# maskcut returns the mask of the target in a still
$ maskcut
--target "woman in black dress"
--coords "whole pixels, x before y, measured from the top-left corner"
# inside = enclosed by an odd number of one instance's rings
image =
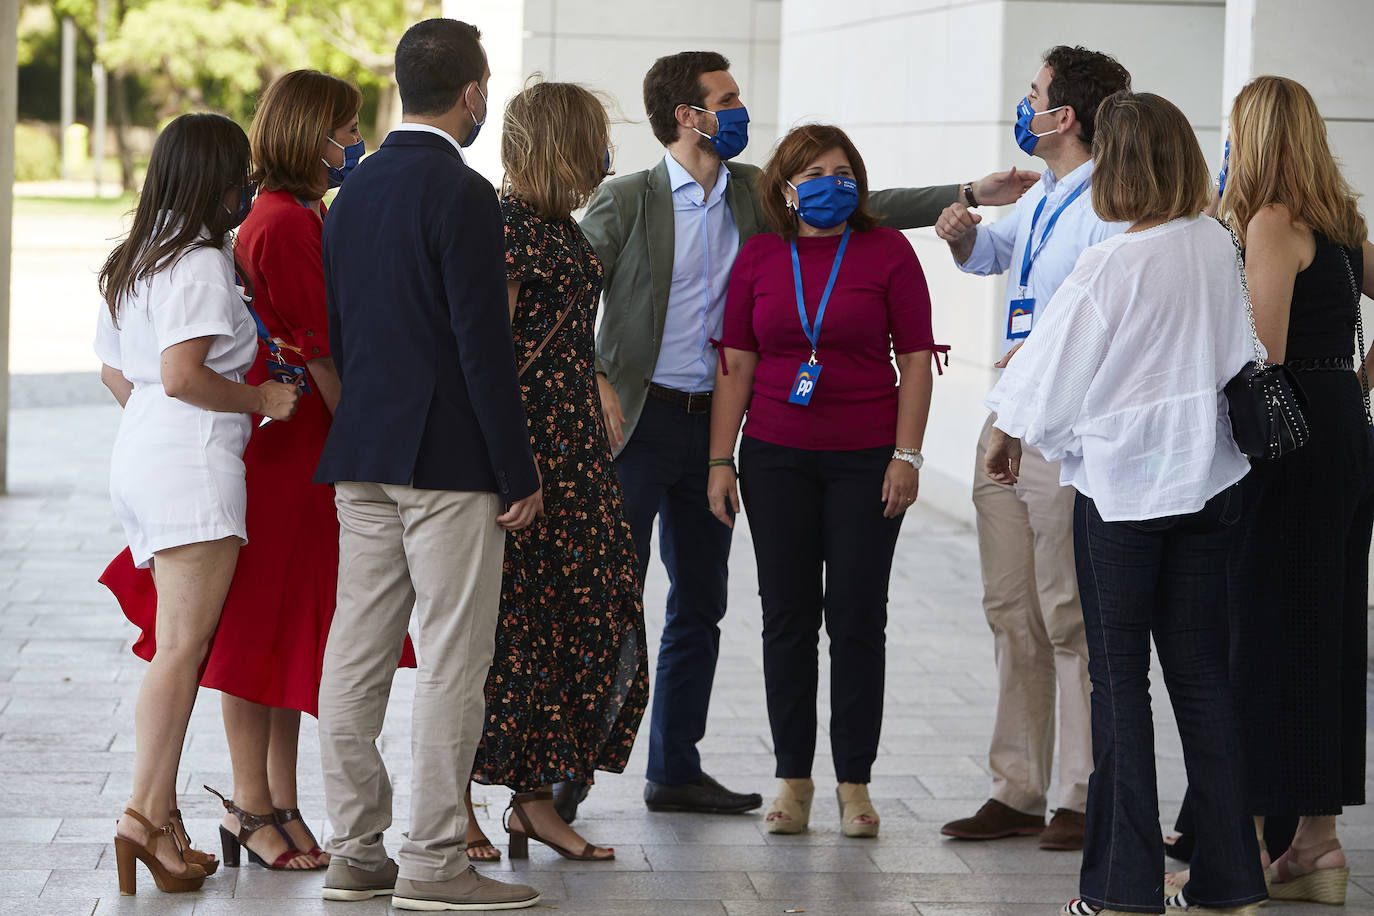
[[[1336,831],[1336,814],[1365,800],[1367,567],[1374,514],[1374,472],[1367,394],[1354,359],[1359,297],[1374,289],[1374,250],[1354,197],[1328,147],[1324,123],[1308,91],[1289,79],[1262,75],[1243,88],[1232,107],[1229,173],[1220,207],[1243,242],[1257,330],[1271,360],[1291,366],[1308,398],[1309,443],[1277,461],[1256,460],[1246,482],[1247,518],[1233,591],[1233,670],[1245,725],[1248,799],[1258,821],[1265,816],[1301,816],[1290,848],[1272,864],[1271,898],[1341,904],[1349,874]]]
[[[508,103],[503,123],[502,158],[507,184],[501,203],[505,221],[507,272],[516,352],[531,440],[543,480],[545,517],[523,531],[508,535],[494,660],[486,685],[487,712],[484,737],[477,753],[473,778],[483,784],[503,784],[516,791],[507,819],[511,858],[525,858],[529,838],[543,842],[564,857],[602,861],[614,858],[613,850],[591,846],[561,820],[553,808],[551,787],[562,780],[591,785],[596,769],[619,773],[625,768],[648,697],[647,651],[636,556],[602,419],[594,371],[594,327],[602,277],[601,264],[570,213],[583,205],[609,171],[609,124],[603,105],[592,93],[572,83],[533,83]],[[469,847],[475,860],[494,858],[483,838],[469,832]]]

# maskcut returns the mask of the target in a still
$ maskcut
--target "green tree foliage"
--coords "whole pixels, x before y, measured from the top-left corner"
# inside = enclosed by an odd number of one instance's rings
[[[377,125],[388,127],[394,110],[393,54],[396,41],[410,23],[441,14],[441,0],[103,0],[25,0],[27,32],[21,27],[21,59],[33,63],[56,53],[55,29],[63,16],[73,17],[84,45],[93,48],[112,75],[131,78],[142,98],[132,99],[136,111],[152,110],[162,120],[191,109],[216,109],[246,124],[250,120],[257,95],[275,77],[295,68],[312,67],[354,82],[377,104]],[[105,42],[97,43],[99,13],[104,13]]]

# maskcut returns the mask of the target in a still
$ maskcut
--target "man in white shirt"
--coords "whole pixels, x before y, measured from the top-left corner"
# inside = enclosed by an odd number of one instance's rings
[[[993,419],[990,415],[978,442],[973,489],[984,586],[984,611],[994,635],[999,681],[998,708],[988,760],[994,779],[990,798],[975,815],[945,824],[942,834],[972,840],[1039,834],[1042,849],[1071,850],[1082,848],[1087,787],[1092,768],[1088,657],[1075,574],[1072,533],[1073,489],[1059,486],[1059,466],[1025,446],[1019,480],[1012,486],[992,481],[982,470]],[[1058,46],[1047,52],[1018,110],[1014,129],[1019,147],[1047,164],[1039,184],[1025,194],[1010,217],[982,228],[979,216],[957,202],[946,208],[935,225],[962,271],[983,275],[1009,273],[1003,317],[1003,366],[1033,328],[1083,250],[1125,229],[1125,225],[1104,223],[1091,208],[1093,117],[1102,98],[1130,86],[1130,74],[1111,56],[1077,47]],[[1058,804],[1048,828],[1045,822],[1054,752],[1056,693],[1060,724],[1060,768]]]

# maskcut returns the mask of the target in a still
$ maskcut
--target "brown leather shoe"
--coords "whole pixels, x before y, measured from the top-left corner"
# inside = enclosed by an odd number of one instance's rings
[[[1085,818],[1084,814],[1066,809],[1057,809],[1048,825],[1041,834],[1039,843],[1040,849],[1058,851],[1070,851],[1083,849]]]
[[[940,829],[942,835],[971,840],[988,840],[1014,836],[1039,834],[1046,828],[1042,817],[1026,814],[990,798],[974,816],[949,822]]]

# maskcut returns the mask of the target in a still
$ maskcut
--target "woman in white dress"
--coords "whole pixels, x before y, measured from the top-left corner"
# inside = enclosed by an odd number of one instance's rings
[[[176,777],[187,724],[196,695],[199,669],[213,636],[245,533],[245,489],[242,453],[250,432],[250,413],[289,420],[299,395],[296,386],[270,381],[254,388],[242,381],[257,351],[254,321],[236,287],[231,230],[242,222],[250,204],[248,139],[234,122],[214,114],[190,114],[175,119],[157,139],[130,233],[109,256],[98,278],[105,304],[95,336],[103,381],[125,409],[111,459],[111,497],[138,566],[152,568],[158,592],[157,652],[143,679],[135,712],[137,741],[132,795],[117,826],[115,842],[121,894],[135,893],[135,858],[143,862],[162,891],[177,892],[199,889],[212,864],[203,854],[187,855],[184,831],[174,813]]]

